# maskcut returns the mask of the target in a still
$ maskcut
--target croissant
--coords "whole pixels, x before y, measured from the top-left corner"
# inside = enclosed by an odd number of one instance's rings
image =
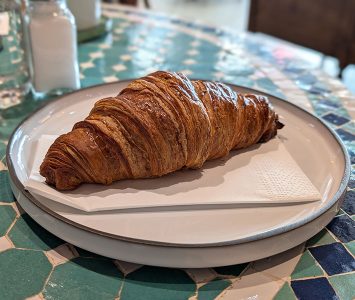
[[[158,177],[185,167],[193,169],[200,168],[206,160],[219,158],[227,155],[230,150],[244,148],[254,144],[267,141],[277,134],[277,130],[283,127],[265,96],[248,94],[244,95],[237,93],[223,83],[200,81],[190,81],[184,74],[159,71],[133,81],[117,96],[98,100],[86,119],[75,124],[72,131],[57,138],[48,151],[40,167],[40,174],[46,178],[46,182],[59,190],[72,190],[82,183],[91,183],[110,184],[114,181],[125,179]]]

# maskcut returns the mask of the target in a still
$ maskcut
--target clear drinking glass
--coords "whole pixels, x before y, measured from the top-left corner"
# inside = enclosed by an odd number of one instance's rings
[[[30,84],[27,58],[25,50],[23,22],[21,12],[21,7],[19,1],[15,0],[0,0],[0,109],[6,108],[20,103],[24,99],[24,95],[28,93],[30,89]]]

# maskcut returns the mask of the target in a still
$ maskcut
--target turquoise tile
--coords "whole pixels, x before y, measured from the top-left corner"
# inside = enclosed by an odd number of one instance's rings
[[[90,56],[91,51],[86,47],[82,45],[78,47],[78,57],[79,63],[81,63],[89,61],[91,59]]]
[[[324,272],[313,257],[308,250],[306,250],[301,257],[292,274],[291,277],[292,280],[312,277],[316,277],[323,276]]]
[[[12,133],[19,123],[20,123],[22,119],[20,116],[19,118],[13,119],[6,119],[2,120],[0,128],[0,139],[9,139]]]
[[[205,63],[216,68],[216,66],[220,65],[220,57],[219,52],[205,52],[202,50],[199,54],[193,57],[188,57],[197,61]],[[239,73],[238,71],[238,74],[242,74],[242,73],[247,75],[250,74],[246,69],[241,70],[241,68]],[[235,67],[237,68],[237,64]]]
[[[285,283],[282,287],[278,292],[274,298],[273,300],[295,300],[297,299],[292,289],[289,284],[290,283]]]
[[[224,81],[224,79],[227,83],[231,83],[236,85],[240,85],[240,86],[252,88],[254,85],[255,84],[254,81],[246,77],[241,77],[237,76],[235,77],[227,75],[221,80]]]
[[[86,80],[86,77],[94,77],[99,79],[102,80],[101,76],[102,77],[106,76],[105,73],[105,71],[102,66],[97,65],[96,67],[88,68],[82,71],[82,73],[85,77]]]
[[[45,287],[43,292],[45,299],[67,300],[78,299],[93,300],[100,299],[100,300],[117,298],[121,286],[123,281],[123,276],[111,260],[100,260],[85,258],[75,258],[73,260],[55,267]]]
[[[213,53],[213,52],[217,53],[217,52],[221,51],[221,48],[217,45],[205,40],[199,40],[199,44],[200,43],[197,47],[198,50],[202,52]]]
[[[348,243],[343,244],[345,245],[345,246],[353,255],[355,258],[355,241],[352,241]],[[353,220],[355,220],[355,216],[354,215]]]
[[[124,47],[117,47],[119,48],[114,47],[116,48],[111,48],[101,51],[104,53],[104,57],[103,59],[108,62],[116,63],[116,64],[121,61],[119,61],[119,56],[128,54],[126,48]]]
[[[340,108],[335,111],[335,112],[337,115],[347,118],[351,119],[351,118],[347,110],[343,107]]]
[[[81,80],[81,85],[83,88],[103,83],[103,79],[101,77],[89,76],[85,76],[84,74],[85,78]]]
[[[352,122],[347,123],[340,128],[342,128],[346,130],[354,135],[355,135],[355,121],[350,121]]]
[[[115,73],[115,74],[120,80],[133,79],[134,79],[133,74],[131,73],[133,73],[132,69],[127,69],[129,70],[125,70],[120,72]]]
[[[322,106],[317,106],[316,103],[311,101],[313,107],[315,111],[318,116],[321,116],[329,112],[329,109],[326,108]]]
[[[0,141],[0,160],[3,160],[4,156],[5,158],[6,152],[6,147],[7,147],[5,143],[2,141]]]
[[[176,71],[186,70],[190,70],[189,66],[183,66],[181,63],[172,61],[168,61],[164,63],[164,65],[163,70]],[[189,76],[191,78],[195,78],[190,75]]]
[[[86,43],[80,44],[80,46],[78,48],[78,52],[79,56],[80,56],[94,52],[98,51],[99,50],[97,42],[88,42]]]
[[[9,175],[8,171],[0,171],[0,188],[1,186],[0,193],[0,202],[5,202],[10,203],[15,201],[15,199],[11,189],[9,179]]]
[[[32,112],[46,101],[46,99],[42,100],[37,100],[32,97],[30,93],[23,101],[21,104],[17,105],[1,111],[1,115],[3,119],[1,128],[5,125],[3,122],[9,121],[14,122],[13,126],[18,124],[14,123],[18,123],[22,120],[29,114]]]
[[[275,91],[269,93],[276,97],[278,97],[282,99],[284,99],[287,97],[279,90]]]
[[[9,205],[1,205],[0,208],[0,237],[4,236],[9,228],[11,224],[12,224],[16,217],[16,214],[13,208]]]
[[[334,276],[329,277],[329,280],[336,293],[340,298],[340,300],[351,300],[355,299],[355,273],[351,273],[353,274],[350,274]]]
[[[260,78],[256,79],[257,86],[262,89],[267,90],[265,91],[272,92],[278,90],[278,86],[274,84],[272,80],[266,77],[262,78]]]
[[[218,295],[231,285],[231,282],[228,280],[216,279],[202,286],[198,291],[198,300],[211,300],[215,299]]]
[[[196,285],[184,271],[177,269],[173,269],[145,266],[131,273],[126,277],[120,297],[120,300],[154,299],[155,300],[185,300],[194,295],[196,289]]]
[[[331,244],[336,242],[335,238],[329,233],[327,229],[324,229],[317,234],[307,241],[306,246],[309,247],[322,245]]]
[[[233,76],[238,76],[243,77],[246,79],[248,78],[246,77],[252,75],[255,71],[254,69],[247,67],[241,66],[239,67],[230,67],[233,68],[229,70],[227,69],[223,69],[219,70],[222,71],[228,75]]]
[[[29,249],[42,250],[46,251],[56,247],[64,243],[65,242],[48,232],[44,228],[37,224],[34,220],[30,218],[28,214],[23,214],[16,222],[9,232],[8,236],[16,247],[21,248]]]
[[[226,75],[235,76],[246,77],[252,75],[255,71],[255,69],[247,63],[233,60],[226,59],[221,62],[219,61],[215,67],[213,68],[217,71],[225,73]]]
[[[188,76],[191,77],[189,78],[204,80],[212,80],[213,76],[213,73],[211,71],[195,69],[196,70],[192,70],[192,74]],[[191,70],[191,68],[186,68],[189,69]]]
[[[185,47],[189,44],[195,40],[196,40],[195,38],[189,35],[182,33],[177,33],[172,39],[174,43],[175,44],[180,45],[184,45]]]
[[[44,253],[38,251],[11,249],[4,252],[0,253],[0,299],[24,299],[40,293],[49,274],[52,268],[52,266],[44,254]]]

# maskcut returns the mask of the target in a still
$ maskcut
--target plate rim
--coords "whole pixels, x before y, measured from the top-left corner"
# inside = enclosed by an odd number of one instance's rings
[[[22,193],[34,204],[45,212],[60,220],[65,222],[71,225],[90,232],[111,238],[140,244],[155,245],[170,247],[197,248],[206,247],[215,247],[241,244],[263,239],[278,235],[298,228],[314,220],[322,215],[334,205],[342,197],[346,190],[350,177],[351,164],[349,155],[343,142],[336,132],[320,118],[297,105],[280,97],[247,87],[224,82],[226,84],[232,87],[246,89],[252,92],[274,98],[279,101],[284,102],[299,110],[317,121],[330,132],[333,137],[342,151],[345,163],[345,169],[339,186],[336,192],[326,205],[309,216],[292,223],[263,232],[242,238],[234,240],[211,243],[195,244],[184,244],[158,241],[154,241],[117,235],[100,231],[75,222],[64,217],[51,210],[41,203],[27,191],[17,176],[10,154],[10,150],[14,141],[16,134],[21,126],[29,119],[47,106],[79,92],[121,83],[130,82],[137,78],[132,78],[108,83],[104,83],[87,87],[67,93],[56,98],[46,101],[21,121],[16,127],[10,136],[6,150],[6,162],[10,177],[13,183],[17,188]],[[200,80],[198,79],[190,78],[193,80]]]

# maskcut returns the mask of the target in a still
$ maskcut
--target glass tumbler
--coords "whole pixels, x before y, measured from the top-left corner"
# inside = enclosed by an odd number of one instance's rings
[[[23,21],[21,13],[21,4],[16,0],[1,0],[0,3],[0,110],[21,103],[25,95],[30,91],[30,83],[27,56],[25,50],[24,32]]]

